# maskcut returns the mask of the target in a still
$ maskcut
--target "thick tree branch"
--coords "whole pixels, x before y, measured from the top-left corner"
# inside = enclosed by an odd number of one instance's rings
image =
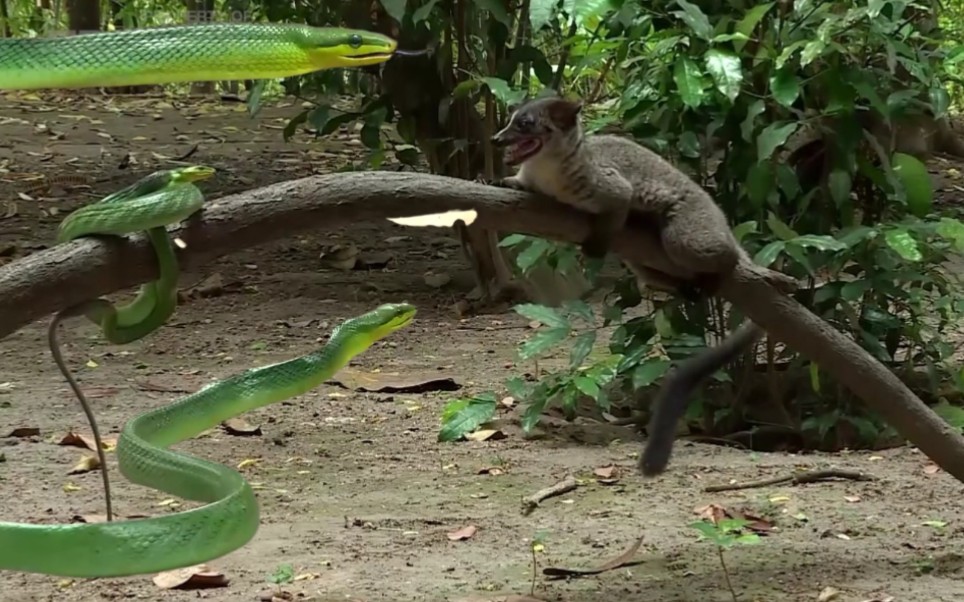
[[[517,232],[576,242],[589,232],[584,215],[521,193],[439,176],[370,172],[319,176],[279,184],[217,199],[176,233],[188,246],[180,255],[183,266],[196,266],[220,256],[307,230],[329,229],[361,221],[435,213],[453,209],[477,209],[481,225],[506,232]],[[722,287],[720,294],[766,330],[773,339],[783,341],[839,380],[951,475],[964,482],[964,438],[926,406],[897,377],[847,337],[768,284],[754,266],[741,266]],[[152,251],[143,237],[137,236],[125,241],[113,238],[79,240],[42,251],[0,268],[0,338],[27,324],[67,306],[156,278],[156,268]],[[681,275],[673,270],[655,237],[642,230],[626,230],[615,242],[614,251],[625,259]]]

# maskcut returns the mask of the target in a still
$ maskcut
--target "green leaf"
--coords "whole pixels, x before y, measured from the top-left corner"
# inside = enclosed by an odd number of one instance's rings
[[[732,53],[716,49],[712,49],[706,53],[705,57],[707,70],[710,74],[718,90],[732,102],[739,94],[743,79],[742,69],[739,57]]]
[[[575,20],[577,24],[581,25],[592,19],[602,17],[612,8],[610,0],[563,0],[563,9]]]
[[[577,316],[589,324],[592,325],[595,319],[591,306],[587,303],[579,299],[565,300],[562,304],[563,309],[568,313]]]
[[[600,388],[594,380],[586,376],[579,376],[574,379],[574,384],[579,391],[595,400],[599,396]]]
[[[454,400],[448,404],[443,411],[442,420],[443,424],[436,439],[440,442],[448,442],[457,440],[474,431],[481,425],[490,420],[495,413],[497,404],[494,394],[484,393],[470,398]]]
[[[311,110],[304,110],[289,121],[285,126],[283,130],[283,139],[287,142],[296,132],[299,126],[303,125],[307,121],[307,117],[310,111]]]
[[[510,29],[512,25],[512,20],[506,11],[506,10],[503,0],[474,0],[479,8],[486,10],[498,21]]]
[[[933,192],[932,181],[925,165],[915,157],[904,153],[895,153],[891,159],[893,172],[903,186],[906,193],[907,207],[911,214],[917,217],[924,217],[932,211]]]
[[[754,220],[750,220],[737,225],[732,230],[733,235],[737,241],[742,242],[746,235],[757,231],[758,227],[758,223]]]
[[[828,177],[828,185],[831,196],[838,207],[849,201],[852,188],[852,179],[850,173],[846,170],[839,168],[832,170]]]
[[[770,86],[773,97],[778,103],[785,107],[789,107],[795,102],[799,95],[800,91],[799,80],[794,70],[787,68],[783,68],[775,72],[770,78]]]
[[[929,94],[930,100],[935,117],[940,118],[946,114],[950,104],[950,97],[947,91],[943,85],[937,85],[929,89]]]
[[[773,241],[760,250],[754,257],[754,262],[764,267],[770,266],[777,258],[784,249],[786,244],[784,241]]]
[[[542,330],[538,331],[533,337],[521,345],[519,352],[519,357],[522,362],[533,358],[543,353],[563,340],[568,337],[571,329],[567,326]]]
[[[772,190],[772,186],[774,177],[771,163],[767,162],[759,162],[752,165],[748,171],[745,189],[747,196],[755,209],[761,208]]]
[[[778,237],[786,241],[798,238],[800,235],[777,217],[776,214],[772,212],[768,212],[767,224],[772,232]]]
[[[677,148],[684,157],[695,158],[700,156],[700,145],[699,140],[694,132],[690,130],[686,130],[680,135],[677,141]]]
[[[774,3],[770,2],[753,6],[737,24],[735,30],[744,35],[748,39],[753,37],[752,33],[762,18],[772,7]],[[734,43],[734,47],[737,52],[741,52],[745,43],[743,42],[738,44]]]
[[[537,425],[542,414],[551,397],[558,391],[558,387],[550,387],[540,382],[534,390],[529,399],[529,402],[521,420],[521,425],[525,433],[531,432],[532,428]]]
[[[480,88],[482,84],[481,80],[473,79],[468,79],[459,83],[453,90],[451,95],[455,99],[460,99],[465,98]]]
[[[673,11],[672,13],[686,23],[697,36],[705,40],[710,40],[712,36],[712,27],[708,18],[698,6],[685,0],[676,0],[676,3],[684,10],[680,11]]]
[[[430,16],[431,12],[439,0],[429,0],[426,3],[414,11],[412,18],[414,24],[416,25],[425,20]]]
[[[964,252],[964,223],[956,219],[946,217],[942,217],[936,229],[937,234],[946,239],[954,241],[956,247],[959,252]]]
[[[700,106],[703,98],[702,73],[697,65],[685,55],[677,59],[674,69],[673,78],[679,92],[681,99],[686,106],[694,109]]]
[[[597,334],[596,330],[590,330],[579,335],[575,340],[570,353],[570,367],[573,368],[579,367],[589,355],[597,338]]]
[[[267,80],[256,80],[248,94],[246,101],[246,108],[251,117],[255,117],[262,107],[261,99]]]
[[[381,4],[389,15],[396,21],[400,23],[403,21],[406,12],[407,0],[381,0]]]
[[[537,304],[518,304],[512,308],[518,314],[528,319],[537,321],[547,326],[557,328],[570,328],[569,321],[554,308]]]
[[[529,237],[527,235],[519,234],[510,234],[501,240],[498,244],[499,247],[511,247],[527,241]]]
[[[755,129],[755,118],[765,111],[765,103],[761,98],[752,102],[748,107],[746,117],[741,124],[741,132],[743,140],[747,142],[751,142],[754,129]]]
[[[632,376],[632,384],[634,389],[638,389],[649,386],[665,375],[670,368],[672,364],[668,359],[650,359],[638,365],[634,370]]]
[[[822,251],[837,251],[844,250],[848,248],[846,244],[828,235],[822,235],[809,234],[797,236],[787,241],[803,247],[808,247],[815,248]]]
[[[783,145],[787,140],[799,127],[799,123],[787,122],[775,122],[770,124],[760,132],[756,140],[757,148],[757,158],[758,162],[769,160],[778,147]]]
[[[516,264],[523,273],[527,273],[541,258],[551,250],[552,246],[551,242],[547,240],[539,238],[532,238],[528,247],[518,254],[516,258]]]
[[[370,149],[376,149],[381,147],[380,129],[378,126],[371,123],[366,123],[362,128],[360,135],[360,139],[365,146]]]
[[[407,115],[400,117],[396,123],[396,130],[400,137],[408,144],[412,145],[416,144],[416,138],[417,134],[415,118],[410,115]]]
[[[537,32],[543,28],[552,18],[559,0],[530,0],[529,9],[529,18],[532,32]]]
[[[317,133],[321,136],[327,136],[343,125],[351,122],[355,120],[357,116],[353,113],[347,112],[343,112],[330,118],[327,122],[322,130]]]
[[[890,229],[885,234],[885,240],[888,246],[903,258],[910,261],[920,261],[922,256],[916,241],[907,230],[901,229]]]
[[[512,105],[524,97],[525,93],[521,90],[511,90],[508,82],[502,79],[493,77],[484,77],[480,78],[491,91],[496,98],[506,105]]]
[[[801,54],[801,59],[800,66],[805,67],[808,65],[821,55],[827,47],[827,44],[821,39],[815,39],[806,43]]]

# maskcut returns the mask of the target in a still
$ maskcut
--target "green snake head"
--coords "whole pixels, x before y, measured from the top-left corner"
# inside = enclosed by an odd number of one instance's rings
[[[95,234],[123,235],[179,222],[200,209],[203,199],[201,192],[192,183],[211,177],[217,171],[211,167],[198,165],[153,172],[121,190],[111,194],[96,202],[82,207],[69,214],[60,224],[56,242],[61,243],[81,236]]]
[[[194,182],[206,179],[212,176],[216,173],[216,169],[208,166],[195,165],[187,167],[169,170],[170,184]]]
[[[300,41],[308,58],[317,68],[360,67],[382,63],[391,58],[397,47],[397,42],[389,37],[369,31],[337,28],[306,28],[298,30],[304,37]]]
[[[417,310],[414,305],[407,303],[384,304],[369,312],[346,321],[340,325],[331,333],[329,347],[340,349],[339,353],[342,357],[349,358],[359,354],[379,340],[412,323]]]

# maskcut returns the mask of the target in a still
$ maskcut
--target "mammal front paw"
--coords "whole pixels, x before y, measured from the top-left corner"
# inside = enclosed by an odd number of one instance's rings
[[[517,190],[526,190],[526,188],[518,178],[513,176],[502,178],[497,180],[489,185]]]

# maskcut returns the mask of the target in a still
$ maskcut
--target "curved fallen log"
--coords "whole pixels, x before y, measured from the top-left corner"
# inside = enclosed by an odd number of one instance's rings
[[[204,210],[176,232],[188,246],[178,254],[185,267],[196,266],[223,255],[308,230],[323,230],[362,221],[436,213],[454,209],[475,209],[482,225],[505,232],[517,232],[573,242],[581,240],[588,232],[586,216],[523,193],[440,176],[378,172],[355,172],[303,178],[209,201]],[[820,365],[876,411],[903,436],[954,477],[964,482],[964,437],[931,410],[891,372],[850,339],[770,285],[758,270],[743,266],[725,282],[719,294],[778,339]],[[157,277],[153,253],[142,235],[124,239],[82,239],[39,252],[0,268],[0,338],[26,325],[74,303],[133,286]],[[626,229],[615,242],[613,251],[626,259],[674,273],[653,234],[640,229]]]

